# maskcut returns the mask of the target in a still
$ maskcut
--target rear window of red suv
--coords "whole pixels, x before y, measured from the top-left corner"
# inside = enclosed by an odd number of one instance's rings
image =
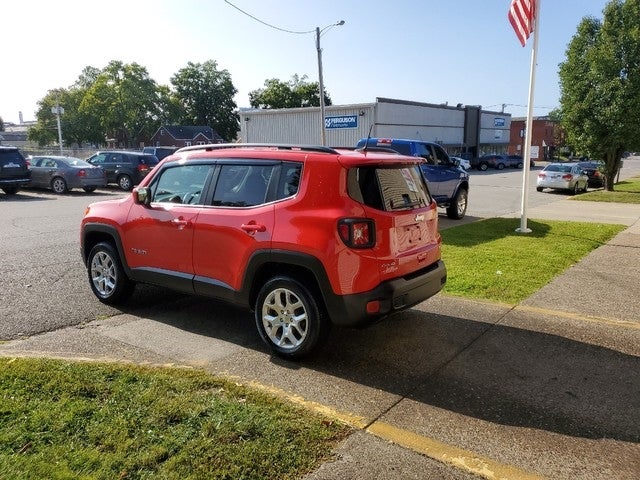
[[[431,202],[431,197],[417,165],[407,166],[388,167],[372,166],[354,168],[350,169],[348,177],[348,188],[351,198],[375,209],[386,211],[408,210],[427,207]]]

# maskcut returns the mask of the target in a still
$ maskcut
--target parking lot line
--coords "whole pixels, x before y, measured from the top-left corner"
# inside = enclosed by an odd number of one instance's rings
[[[636,322],[587,315],[538,307],[520,304],[513,309],[516,311],[522,311],[550,316],[562,317],[604,325],[620,327],[635,330],[640,330],[640,323]]]
[[[364,431],[381,439],[395,444],[460,470],[491,480],[507,479],[512,480],[540,480],[544,477],[528,472],[508,464],[504,464],[471,451],[460,448],[377,420],[371,422],[361,416],[346,412],[341,412],[331,407],[304,398],[273,386],[268,386],[254,381],[248,383],[248,386],[287,400],[314,412]]]

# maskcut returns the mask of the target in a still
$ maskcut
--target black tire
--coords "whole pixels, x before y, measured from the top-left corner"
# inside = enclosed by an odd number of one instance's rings
[[[502,163],[498,163],[496,166],[497,169],[499,170],[503,170],[505,167],[506,166]]]
[[[258,294],[255,305],[255,321],[258,332],[263,341],[279,356],[289,359],[297,359],[309,354],[321,340],[325,338],[329,330],[329,323],[310,290],[293,278],[281,276],[272,279],[265,283]]]
[[[481,171],[486,171],[488,168],[488,164],[483,162],[479,164],[478,169]]]
[[[6,187],[2,187],[2,189],[5,193],[7,195],[15,195],[19,190],[19,188],[18,187],[8,186]]]
[[[50,186],[54,193],[59,194],[63,194],[65,193],[69,190],[65,181],[62,177],[55,177],[50,181]]]
[[[93,186],[94,187],[83,187],[83,190],[88,193],[91,193],[95,191],[97,187]]]
[[[460,188],[455,194],[446,210],[448,218],[458,220],[463,218],[466,212],[468,201],[468,193],[466,189]]]
[[[125,174],[118,176],[117,182],[119,187],[123,190],[128,191],[132,190],[133,186],[133,182],[130,176]]]
[[[576,182],[571,192],[572,195],[576,195],[580,193],[581,191],[579,183],[580,182]]]
[[[101,302],[111,305],[121,304],[125,302],[133,292],[135,285],[127,276],[123,268],[118,254],[113,245],[107,242],[102,242],[95,245],[90,252],[87,261],[87,271],[90,285],[94,294]]]
[[[543,187],[536,187],[537,192],[541,192],[543,191]]]
[[[518,163],[516,168],[521,169],[523,168],[523,163],[521,162],[519,163]]]

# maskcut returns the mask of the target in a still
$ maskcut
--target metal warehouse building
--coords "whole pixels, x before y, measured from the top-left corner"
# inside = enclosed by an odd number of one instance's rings
[[[375,103],[326,106],[325,111],[326,144],[335,147],[354,147],[358,140],[367,136],[416,139],[436,142],[444,146],[450,154],[477,156],[486,153],[506,153],[509,144],[511,115],[501,112],[484,111],[480,106],[461,105],[453,106],[432,104],[384,98],[377,98]],[[288,109],[249,109],[240,111],[241,130],[239,139],[244,143],[321,144],[320,107],[307,107]]]

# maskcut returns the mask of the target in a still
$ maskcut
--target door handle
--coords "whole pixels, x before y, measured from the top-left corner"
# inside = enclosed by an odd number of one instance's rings
[[[257,232],[265,232],[266,230],[266,226],[261,224],[251,223],[247,224],[242,224],[241,227],[244,231],[251,234],[255,234]]]
[[[177,218],[175,218],[170,221],[171,224],[178,227],[181,230],[189,226],[191,222],[187,220],[185,220],[181,217]]]

